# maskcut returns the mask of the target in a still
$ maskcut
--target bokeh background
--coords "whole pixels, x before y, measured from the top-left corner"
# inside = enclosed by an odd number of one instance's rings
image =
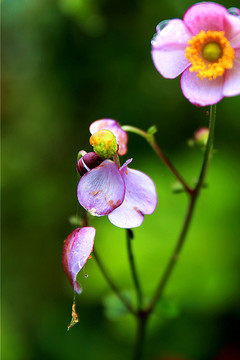
[[[80,322],[68,332],[66,330],[71,318],[73,292],[62,269],[61,258],[63,240],[74,228],[68,220],[77,212],[76,186],[77,180],[75,165],[77,152],[82,149],[90,150],[88,126],[95,120],[106,117],[116,119],[122,124],[127,124],[146,129],[155,124],[159,129],[156,137],[160,145],[187,180],[193,184],[199,173],[203,152],[197,147],[190,148],[186,143],[197,128],[208,125],[207,108],[196,108],[183,97],[179,84],[179,78],[171,81],[162,78],[153,66],[150,54],[150,41],[155,31],[155,26],[162,20],[176,17],[181,18],[193,1],[118,0],[2,0],[2,64],[3,68],[2,155],[2,360],[130,359],[135,335],[135,321],[122,311],[93,259],[86,265],[87,279],[80,275],[83,292],[76,300]],[[240,267],[239,219],[240,209],[239,180],[240,129],[239,114],[239,97],[223,99],[218,106],[214,155],[207,180],[207,186],[202,192],[181,257],[148,329],[145,359],[226,360],[239,359],[239,283]],[[134,249],[142,285],[147,299],[154,291],[180,230],[187,204],[185,194],[172,194],[173,177],[141,138],[130,134],[128,157],[135,157],[132,166],[149,174],[157,185],[159,201],[155,215],[145,217],[143,225],[135,230]],[[119,286],[131,296],[132,281],[127,261],[125,231],[114,227],[104,218],[92,218],[92,224],[97,230],[95,245],[107,269]],[[227,7],[240,5],[227,1],[221,1]]]

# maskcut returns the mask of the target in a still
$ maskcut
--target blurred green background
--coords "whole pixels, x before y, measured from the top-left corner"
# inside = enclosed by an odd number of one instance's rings
[[[157,141],[185,177],[193,184],[198,175],[203,154],[200,149],[187,147],[187,141],[198,127],[207,126],[207,108],[195,108],[182,95],[179,84],[179,78],[171,81],[162,78],[153,66],[150,54],[150,42],[159,21],[171,18],[181,18],[193,1],[119,0],[2,0],[2,64],[3,68],[2,89],[3,96],[2,125],[2,347],[2,360],[75,359],[130,359],[135,332],[135,324],[131,316],[117,316],[114,309],[103,309],[106,303],[114,307],[115,301],[93,258],[87,264],[88,279],[79,276],[84,290],[76,299],[80,322],[67,333],[66,328],[70,321],[73,292],[62,269],[61,256],[63,241],[73,229],[69,222],[69,217],[76,214],[77,204],[76,194],[77,178],[75,168],[76,154],[81,149],[90,150],[88,126],[95,120],[106,117],[117,119],[121,124],[127,124],[146,129],[154,124],[158,126]],[[215,145],[216,149],[207,180],[208,186],[202,192],[182,255],[164,294],[164,301],[152,318],[148,333],[145,358],[199,360],[204,359],[232,360],[239,359],[239,344],[237,331],[240,317],[239,264],[240,257],[239,228],[240,201],[239,188],[239,160],[240,146],[239,97],[224,99],[218,106]],[[128,157],[135,157],[132,166],[149,174],[157,185],[159,201],[155,215],[145,217],[143,225],[135,230],[134,250],[144,292],[148,298],[152,293],[165,266],[180,230],[187,204],[185,194],[172,194],[171,189],[174,178],[153,153],[143,139],[130,134]],[[95,245],[111,275],[124,291],[131,292],[132,284],[126,254],[125,231],[112,226],[106,218],[92,218],[92,224],[97,230]],[[238,5],[227,1],[221,2],[226,7]]]

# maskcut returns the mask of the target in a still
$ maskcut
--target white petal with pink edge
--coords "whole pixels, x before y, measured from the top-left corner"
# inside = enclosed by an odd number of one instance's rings
[[[184,24],[182,20],[178,19],[174,19],[169,21],[163,29],[158,31],[156,35],[152,41],[152,56],[153,62],[156,68],[160,73],[163,77],[171,79],[175,78],[179,75],[189,66],[189,62],[185,56],[185,49],[187,45],[188,41],[192,36],[192,35],[189,31]]]
[[[212,80],[206,78],[202,80],[198,77],[196,72],[190,72],[188,68],[184,72],[181,77],[181,85],[182,91],[184,95],[189,101],[195,105],[202,106],[212,105],[218,103],[223,97],[222,91],[223,87],[224,77],[222,76]]]
[[[107,215],[119,206],[120,206],[124,199],[125,191],[125,187],[123,179],[115,162],[109,160],[105,160],[102,164],[86,173],[80,180],[78,186],[77,192],[79,203],[90,213],[95,216],[102,216]]]
[[[167,50],[152,50],[152,57],[154,65],[160,74],[165,78],[169,79],[173,79],[180,75],[190,64],[185,56],[185,48],[183,49],[171,49],[171,51],[170,48]]]
[[[83,267],[88,259],[88,258],[92,251],[93,247],[96,230],[92,227],[85,227],[81,228],[76,228],[66,239],[64,243],[62,257],[62,262],[64,270],[73,289],[79,294],[80,294],[82,290],[79,284],[76,279],[78,273]]]
[[[229,70],[226,70],[225,77],[225,79],[223,87],[223,95],[227,97],[230,96],[235,96],[240,94],[240,49],[236,50],[235,51],[235,57],[234,59],[233,68]]]
[[[184,23],[193,34],[196,35],[202,30],[206,31],[210,30],[215,31],[224,31],[224,26],[225,16],[229,15],[226,8],[216,3],[208,2],[202,2],[194,5],[188,9],[183,18]]]

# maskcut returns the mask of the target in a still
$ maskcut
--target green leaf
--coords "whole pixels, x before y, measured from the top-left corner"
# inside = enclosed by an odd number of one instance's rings
[[[149,136],[153,136],[158,130],[157,131],[157,126],[155,125],[151,126],[147,131],[147,132]]]

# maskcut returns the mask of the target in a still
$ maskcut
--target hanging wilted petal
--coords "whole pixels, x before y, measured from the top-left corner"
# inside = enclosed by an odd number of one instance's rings
[[[78,273],[83,267],[88,259],[88,258],[92,251],[96,232],[95,228],[91,227],[84,227],[82,228],[78,228],[71,233],[66,239],[64,243],[62,257],[62,262],[64,270],[68,278],[71,285],[76,292],[80,294],[82,290],[76,279]]]

